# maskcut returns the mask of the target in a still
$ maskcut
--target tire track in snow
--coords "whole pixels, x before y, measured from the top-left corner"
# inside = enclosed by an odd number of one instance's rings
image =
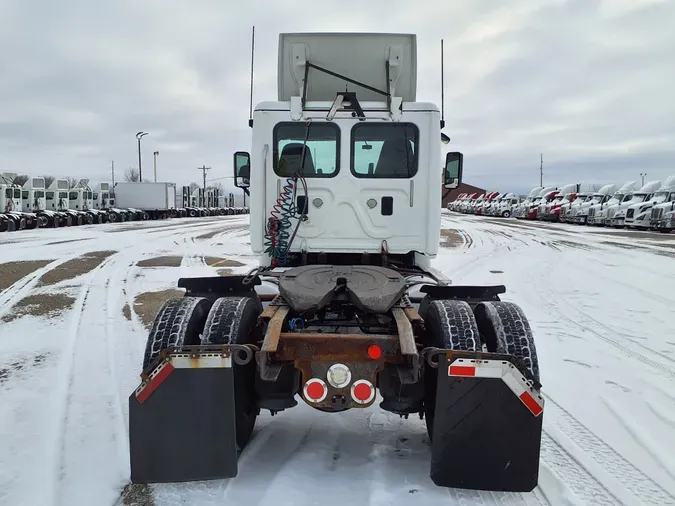
[[[558,306],[548,302],[548,298],[549,294],[544,294],[538,287],[536,282],[532,284],[539,297],[539,301],[553,314],[556,314],[569,324],[591,334],[597,338],[607,343],[629,357],[637,360],[659,371],[661,375],[671,380],[675,377],[675,371],[669,367],[625,346],[617,341],[597,331],[591,326],[587,326],[561,312]]]
[[[597,319],[577,306],[572,304],[566,297],[560,297],[556,300],[565,305],[586,319],[589,324],[589,329],[596,327],[606,330],[608,334],[620,337],[623,341],[628,343],[632,346],[640,347],[649,353],[659,356],[668,362],[675,363],[675,358],[671,357],[666,354],[653,349],[634,339],[624,331],[613,328]],[[581,267],[582,269],[600,276],[611,281],[613,279],[594,271]],[[661,366],[675,376],[675,370],[664,364]],[[632,286],[618,280],[614,280],[620,285],[626,287]],[[559,268],[559,262],[556,262],[553,268],[553,272]],[[570,265],[572,264],[560,256],[559,260],[565,261]],[[671,306],[670,302],[666,302],[665,306]],[[579,268],[580,266],[575,264],[574,267]],[[645,291],[637,290],[641,293]]]
[[[585,504],[594,505],[606,505],[610,506],[620,504],[619,500],[601,483],[571,454],[544,430],[541,441],[541,459],[550,466],[553,471]]]
[[[646,475],[616,451],[575,418],[572,414],[547,395],[546,399],[549,424],[555,426],[580,448],[585,456],[594,461],[603,469],[605,473],[613,478],[619,486],[631,493],[635,499],[635,504],[649,504],[657,506],[675,504],[675,497]],[[614,493],[619,492],[614,487]]]
[[[126,482],[126,478],[120,470],[120,465],[126,456],[124,421],[109,354],[108,318],[101,319],[101,308],[107,316],[110,274],[107,269],[115,263],[113,254],[88,275],[83,285],[71,327],[68,346],[64,351],[59,377],[59,388],[61,403],[57,420],[57,436],[54,462],[56,481],[53,485],[52,505],[68,505],[83,502],[87,504],[110,503],[117,497],[116,487]]]

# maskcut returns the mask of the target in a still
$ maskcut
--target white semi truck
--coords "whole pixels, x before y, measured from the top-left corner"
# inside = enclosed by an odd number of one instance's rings
[[[545,188],[543,187],[536,187],[531,190],[523,201],[519,203],[514,212],[514,217],[521,219],[525,217],[534,199],[538,197],[539,193]]]
[[[25,213],[22,208],[22,190],[21,186],[14,183],[17,174],[13,173],[4,173],[0,175],[0,231],[10,231],[21,230],[27,228],[36,228],[38,224],[37,216],[32,213]]]
[[[588,211],[590,207],[596,204],[600,204],[606,202],[611,199],[611,196],[616,192],[618,185],[614,184],[607,184],[592,194],[590,198],[576,206],[573,207],[573,213],[571,217],[571,222],[577,224],[581,224],[585,225],[588,217]]]
[[[634,215],[635,205],[639,205],[652,198],[653,194],[662,186],[662,182],[658,180],[648,182],[637,191],[632,194],[631,199],[616,205],[607,211],[607,216],[605,224],[613,227],[614,228],[624,228],[628,211],[632,206]]]
[[[626,213],[625,226],[629,228],[635,228],[639,230],[647,230],[652,227],[651,218],[651,211],[653,207],[668,202],[671,193],[675,191],[675,176],[671,176],[659,187],[650,198],[641,203],[636,203],[629,206]]]
[[[608,210],[630,199],[634,191],[638,189],[635,181],[629,181],[620,187],[608,201],[592,204],[588,209],[586,225],[605,226],[605,220]]]
[[[442,151],[442,117],[437,105],[416,101],[417,37],[405,34],[300,34],[280,35],[278,98],[258,104],[252,113],[252,151],[235,153],[235,185],[251,192],[250,235],[252,252],[259,255],[258,267],[246,275],[179,279],[186,296],[169,299],[158,313],[148,337],[139,386],[129,396],[129,439],[132,484],[234,478],[238,473],[238,457],[251,438],[260,410],[280,413],[301,403],[337,418],[349,410],[378,408],[405,418],[416,414],[425,420],[430,442],[430,478],[438,487],[529,492],[537,487],[544,408],[535,343],[527,318],[516,304],[498,299],[504,286],[456,286],[430,265],[438,253],[441,222],[441,188],[457,188],[462,178],[463,154]]]

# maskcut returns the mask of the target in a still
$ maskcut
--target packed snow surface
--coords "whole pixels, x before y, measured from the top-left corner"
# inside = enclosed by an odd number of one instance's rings
[[[174,289],[178,277],[216,275],[226,260],[238,262],[231,272],[247,272],[257,262],[249,249],[248,216],[141,222],[0,234],[0,288],[14,261],[47,260],[0,292],[0,506],[179,505],[359,505],[586,504],[667,505],[675,502],[675,237],[475,217],[444,213],[442,224],[447,241],[433,264],[457,284],[504,284],[508,290],[502,299],[518,303],[528,316],[535,336],[546,403],[539,488],[526,495],[437,488],[429,479],[430,448],[423,421],[411,416],[407,421],[376,407],[335,414],[321,413],[303,404],[274,416],[261,412],[252,441],[240,458],[238,475],[234,480],[129,487],[127,398],[137,386],[147,334],[136,295]],[[45,285],[43,275],[55,272],[69,260],[94,252],[107,252],[92,269]],[[154,257],[179,257],[174,266],[142,266]],[[29,310],[28,304],[53,304],[58,295],[69,301],[41,311]],[[27,315],[14,317],[23,305]]]

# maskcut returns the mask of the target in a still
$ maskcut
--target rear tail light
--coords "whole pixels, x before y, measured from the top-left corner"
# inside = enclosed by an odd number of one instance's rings
[[[374,344],[370,346],[369,346],[367,350],[368,357],[373,360],[379,360],[382,355],[382,351],[381,349],[378,345]]]
[[[328,391],[327,386],[325,382],[318,378],[312,378],[306,382],[303,388],[303,393],[305,398],[310,402],[318,403],[322,401],[326,398]]]
[[[358,380],[352,385],[351,390],[351,394],[354,401],[360,404],[368,404],[374,399],[375,395],[375,388],[369,381],[365,380]]]

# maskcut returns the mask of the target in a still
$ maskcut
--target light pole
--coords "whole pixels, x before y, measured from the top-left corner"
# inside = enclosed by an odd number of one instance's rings
[[[157,182],[157,156],[159,155],[159,151],[156,151],[153,153],[154,157],[154,181]]]
[[[146,132],[139,132],[135,135],[138,141],[138,148],[139,170],[139,182],[142,182],[142,177],[141,156],[141,141],[142,137],[149,134]]]
[[[644,186],[644,181],[647,174],[648,173],[640,173],[640,175],[642,179],[642,186]]]

